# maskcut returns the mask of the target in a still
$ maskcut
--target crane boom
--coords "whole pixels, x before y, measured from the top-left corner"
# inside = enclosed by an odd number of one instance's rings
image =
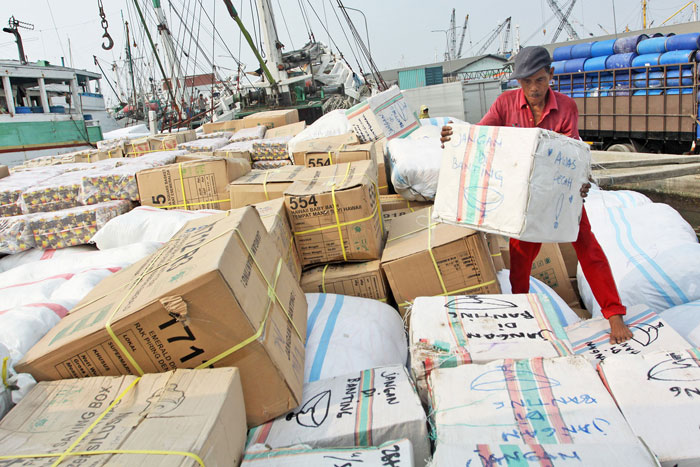
[[[550,7],[553,11],[560,22],[566,30],[569,35],[572,39],[579,39],[578,35],[571,24],[568,21],[568,15],[564,14],[555,0],[547,0]]]
[[[448,53],[448,60],[452,60],[456,58],[456,28],[455,13],[455,9],[453,8],[451,13],[450,26],[448,32],[449,38],[448,42],[449,46]]]
[[[564,21],[560,21],[560,23],[554,34],[553,38],[552,43],[556,42],[556,41],[559,36],[559,35],[564,27]],[[570,15],[576,2],[576,0],[571,0],[571,2],[568,7],[564,17],[567,22],[568,22],[568,18]]]
[[[464,40],[469,18],[469,15],[466,15],[464,23],[461,34],[459,46],[456,58],[461,58],[461,55],[463,47]]]
[[[496,28],[486,40],[485,42],[479,50],[476,55],[482,55],[495,40],[500,34],[507,25],[509,27],[511,21],[511,17],[508,17],[505,21],[498,25]]]

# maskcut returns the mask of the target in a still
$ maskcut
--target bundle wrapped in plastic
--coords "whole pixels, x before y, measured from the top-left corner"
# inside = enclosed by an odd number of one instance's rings
[[[24,214],[43,212],[57,211],[82,205],[80,197],[82,181],[84,177],[91,177],[100,173],[99,169],[92,168],[84,171],[75,171],[64,173],[55,177],[50,178],[34,185],[24,190],[21,196],[21,207]]]
[[[11,176],[0,179],[0,217],[13,216],[22,214],[21,200],[23,191],[34,185],[61,173],[60,170],[56,170],[52,167],[40,170],[36,169],[31,171],[21,172],[17,173],[13,172]]]
[[[187,142],[178,145],[178,149],[182,149],[191,152],[197,152],[214,151],[228,144],[228,138],[219,137],[217,138],[205,138]]]
[[[391,178],[392,182],[397,193],[402,195],[406,200],[434,200],[436,192],[439,174],[442,161],[442,153],[440,141],[440,126],[422,126],[408,137],[403,139],[394,139],[388,142],[387,149],[390,158]]]
[[[287,144],[292,138],[292,136],[280,136],[282,137],[271,138],[258,141],[253,144],[251,152],[251,160],[254,162],[258,161],[281,160],[286,160],[289,158],[287,148]]]
[[[132,209],[133,204],[128,201],[121,200],[95,204],[88,206],[80,206],[53,212],[45,212],[0,218],[0,253],[16,253],[36,247],[43,248],[63,248],[76,245],[87,244],[92,236],[109,220]]]
[[[232,142],[254,140],[263,138],[268,127],[262,125],[254,127],[242,129],[234,133],[230,140]]]
[[[273,169],[285,166],[292,165],[291,160],[286,159],[286,160],[261,161],[252,162],[252,169],[266,170]]]
[[[228,140],[232,137],[234,133],[230,131],[217,131],[219,132],[207,133],[199,133],[195,136],[197,140],[204,139],[215,139],[224,138]]]

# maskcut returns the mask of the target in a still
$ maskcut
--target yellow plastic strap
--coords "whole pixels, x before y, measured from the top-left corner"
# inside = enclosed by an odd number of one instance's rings
[[[2,367],[0,375],[2,380],[3,385],[6,389],[10,387],[8,379],[8,366],[9,356],[3,358]]]
[[[390,242],[418,233],[426,229],[426,227],[422,227],[420,228],[415,230],[395,237],[389,238],[386,243]],[[431,223],[427,228],[432,228],[438,224],[436,221],[435,223]]]
[[[428,252],[430,256],[433,263],[434,268],[437,274],[444,294],[448,293],[441,273],[432,251],[431,239],[432,235],[432,228],[429,224],[428,229]],[[432,208],[429,208],[429,214],[428,218],[431,219],[430,213]]]
[[[127,156],[136,155],[140,155],[148,153],[158,152],[169,151],[173,151],[178,149],[176,148],[171,148],[169,149],[147,150],[134,152],[126,153]]]
[[[111,159],[112,157],[112,151],[114,150],[109,150],[108,153],[108,158]]]
[[[214,204],[218,203],[229,202],[231,198],[226,198],[228,199],[213,200],[193,203],[189,202],[185,204],[177,204],[161,206],[148,206],[153,207],[161,209],[168,209],[179,208],[188,206],[192,207],[193,206],[198,206],[208,204]]]
[[[183,201],[183,205],[186,210],[188,205],[187,203],[183,177],[182,163],[178,163],[178,169],[179,173],[181,190]]]
[[[325,284],[325,277],[327,269],[329,265],[330,264],[326,264],[323,269],[322,274],[322,291],[325,295],[326,291]]]
[[[332,152],[330,151],[328,151],[329,163],[329,165],[333,165]]]
[[[196,461],[200,466],[204,467],[204,462],[199,456],[191,452],[158,450],[122,450],[118,449],[112,450],[88,451],[73,451],[78,445],[113,409],[137,384],[142,377],[137,377],[118,396],[107,408],[63,453],[39,454],[28,454],[0,456],[0,460],[7,460],[27,458],[44,458],[59,457],[52,465],[52,467],[58,466],[62,462],[68,457],[91,455],[124,454],[157,455],[174,455],[188,457]]]
[[[498,253],[496,254],[491,254],[492,257],[502,256],[502,253]]]
[[[269,201],[270,200],[269,195],[267,191],[266,184],[267,186],[267,179],[270,171],[268,169],[265,173],[265,176],[263,182],[263,188],[265,196],[265,199]]]
[[[340,244],[342,249],[343,257],[344,261],[347,261],[347,256],[342,233],[342,229],[339,217],[336,200],[335,194],[336,184],[334,179],[331,191],[333,206],[334,213],[336,221],[337,230],[338,230]],[[345,182],[349,174],[350,170],[351,164],[347,164],[347,167],[345,175],[340,185],[342,186]]]

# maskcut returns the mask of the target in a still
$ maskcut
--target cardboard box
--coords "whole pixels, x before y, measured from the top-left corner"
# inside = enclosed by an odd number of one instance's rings
[[[434,219],[532,242],[571,242],[577,239],[582,211],[581,186],[589,180],[591,158],[589,145],[581,141],[538,128],[495,127],[461,124],[453,126],[452,141],[445,144],[435,200]]]
[[[151,151],[157,151],[172,150],[177,149],[178,144],[180,144],[176,135],[174,133],[169,135],[163,135],[153,136],[148,139]]]
[[[194,461],[180,455],[166,455],[148,451],[195,453],[206,465],[236,465],[242,456],[246,437],[245,411],[239,371],[235,367],[218,369],[179,370],[158,374],[147,374],[137,381],[135,376],[99,377],[38,383],[0,423],[0,458],[5,455],[27,455],[51,453],[55,456],[43,459],[23,459],[2,461],[17,465],[51,465],[66,451],[78,452],[143,450],[143,453],[103,454],[65,458],[65,465],[78,465],[82,463],[93,466],[120,465],[195,465]],[[117,396],[123,396],[117,405],[108,409]],[[73,445],[83,433],[88,433],[77,445]]]
[[[335,136],[316,138],[298,142],[290,145],[293,160],[296,165],[306,165],[304,161],[304,154],[308,152],[323,152],[332,151],[345,146],[359,143],[357,136],[351,132]]]
[[[183,131],[164,132],[155,134],[153,137],[155,138],[166,137],[174,136],[176,139],[178,144],[195,140],[197,138],[195,130],[181,130]]]
[[[222,131],[230,131],[234,132],[247,127],[242,120],[230,120],[226,121],[206,123],[202,126],[204,134],[214,133]]]
[[[283,197],[255,204],[253,206],[258,212],[262,221],[275,243],[280,254],[295,278],[299,282],[302,276],[302,267],[294,243],[294,238],[287,215]]]
[[[269,129],[280,127],[294,123],[299,122],[299,118],[297,109],[286,109],[284,110],[278,110],[259,112],[246,116],[242,119],[245,127],[264,125]]]
[[[656,352],[622,358],[610,358],[600,364],[599,369],[604,381],[632,429],[649,447],[663,465],[700,465],[700,445],[697,441],[697,421],[700,416],[700,406],[697,401],[700,352],[692,348],[688,350],[679,349],[665,352]]]
[[[303,402],[298,409],[282,417],[250,430],[248,445],[262,444],[275,449],[301,443],[317,448],[323,447],[375,445],[394,440],[400,436],[410,439],[413,450],[413,457],[421,463],[430,457],[430,446],[427,429],[426,416],[404,366],[386,366],[308,383],[304,387]]]
[[[372,299],[387,302],[388,287],[380,266],[380,260],[362,263],[351,263],[329,264],[317,267],[304,272],[301,279],[301,289],[308,293],[331,293]]]
[[[304,165],[308,167],[319,167],[337,164],[346,163],[364,160],[371,160],[377,161],[374,143],[369,143],[350,145],[340,145],[336,148],[325,151],[309,151],[304,154]]]
[[[228,188],[229,183],[250,172],[250,163],[242,159],[204,158],[197,158],[189,161],[178,160],[178,163],[141,171],[137,173],[137,184],[142,205],[153,206],[165,209],[184,209],[188,210],[209,209],[229,210],[231,206]]]
[[[658,315],[644,305],[635,305],[627,308],[627,313],[624,317],[624,321],[633,333],[633,338],[621,344],[609,344],[610,326],[608,320],[601,317],[578,322],[565,328],[573,349],[574,353],[582,355],[592,362],[598,363],[614,356],[636,355],[650,352],[691,348],[692,346],[666,322]]]
[[[254,208],[247,208],[191,220],[173,238],[154,254],[104,279],[64,318],[41,339],[15,366],[16,371],[30,373],[39,381],[78,377],[133,374],[161,372],[177,368],[196,368],[237,366],[241,373],[248,425],[256,426],[297,407],[301,401],[303,381],[307,307],[305,296],[276,251],[275,245]],[[106,330],[109,323],[116,339]]]
[[[505,268],[505,266],[501,251],[502,239],[503,237],[499,235],[491,234],[486,233],[485,236],[487,243],[495,269],[498,272]]]
[[[361,142],[375,141],[385,136],[389,140],[396,138],[404,138],[421,126],[414,111],[409,107],[399,88],[395,85],[390,88],[346,110],[346,114],[352,130]]]
[[[442,367],[451,367],[474,363],[483,363],[504,358],[513,359],[524,359],[536,357],[554,357],[574,354],[571,345],[556,312],[547,296],[535,294],[516,294],[512,295],[463,295],[447,297],[419,297],[415,300],[411,314],[409,337],[411,368],[419,393],[424,401],[428,401],[427,379],[431,372]]]
[[[237,208],[261,202],[284,197],[285,190],[291,186],[298,177],[299,179],[306,168],[302,166],[286,166],[275,169],[263,170],[253,170],[248,174],[233,181],[229,186],[229,197],[231,201],[231,208]]]
[[[462,365],[455,368],[445,368],[433,371],[429,378],[437,439],[444,443],[463,445],[465,441],[481,444],[497,444],[510,443],[522,446],[551,439],[554,444],[570,445],[587,444],[637,444],[638,440],[630,428],[592,366],[579,355],[554,358],[537,358],[522,360],[503,359],[483,364]]]
[[[530,275],[538,279],[546,284],[556,292],[565,302],[571,306],[580,306],[580,303],[572,287],[563,258],[559,250],[559,245],[555,243],[544,243],[533,263]]]
[[[425,296],[465,294],[496,294],[501,292],[485,238],[482,233],[469,229],[430,221],[431,207],[408,214],[392,221],[391,231],[381,261],[383,270],[402,315],[416,297]]]
[[[577,274],[578,258],[575,250],[572,243],[560,243],[559,248],[564,261],[567,273],[569,278],[575,278]]]
[[[265,134],[265,138],[273,138],[285,136],[295,136],[306,128],[306,122],[302,121],[277,127],[270,128]]]
[[[424,208],[432,206],[432,203],[428,202],[414,201],[405,200],[401,195],[396,194],[394,195],[381,195],[380,200],[382,211],[384,226],[385,230],[389,233],[393,220],[406,214]]]
[[[4,165],[0,165],[0,178],[8,177],[10,174],[10,172],[8,166]]]
[[[372,161],[361,161],[343,164],[306,169],[302,178],[293,183],[285,192],[285,201],[298,252],[303,266],[343,261],[363,261],[379,259],[381,255],[383,233],[379,203],[379,199],[376,188],[376,164]]]
[[[411,443],[406,439],[400,439],[376,446],[366,447],[327,448],[311,449],[304,445],[299,445],[278,449],[269,449],[262,445],[256,445],[247,449],[243,459],[242,467],[277,467],[281,465],[287,467],[332,466],[339,465],[334,463],[337,459],[347,460],[349,463],[341,464],[349,467],[350,463],[366,466],[375,466],[390,465],[394,467],[413,466],[414,462]]]
[[[138,157],[151,152],[149,140],[149,137],[143,137],[130,140],[130,141],[125,144],[125,157]]]

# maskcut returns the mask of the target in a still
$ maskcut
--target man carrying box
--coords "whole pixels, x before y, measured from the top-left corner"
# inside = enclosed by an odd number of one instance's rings
[[[527,128],[537,127],[550,130],[580,140],[578,129],[578,111],[574,100],[548,88],[553,76],[550,53],[542,46],[523,48],[514,59],[515,70],[510,79],[517,79],[521,88],[501,94],[478,124],[492,126],[507,126]],[[608,261],[593,233],[584,207],[582,213],[577,240],[573,243],[579,262],[605,317],[610,322],[610,343],[620,343],[632,339],[632,333],[622,319],[627,311],[621,302]],[[541,243],[528,242],[511,238],[509,247],[511,259],[510,280],[513,293],[527,293],[529,289],[529,277],[532,264],[540,249]],[[451,126],[443,126],[441,136],[441,143],[449,142],[452,131]],[[591,185],[587,183],[580,188],[581,196],[585,198]]]

